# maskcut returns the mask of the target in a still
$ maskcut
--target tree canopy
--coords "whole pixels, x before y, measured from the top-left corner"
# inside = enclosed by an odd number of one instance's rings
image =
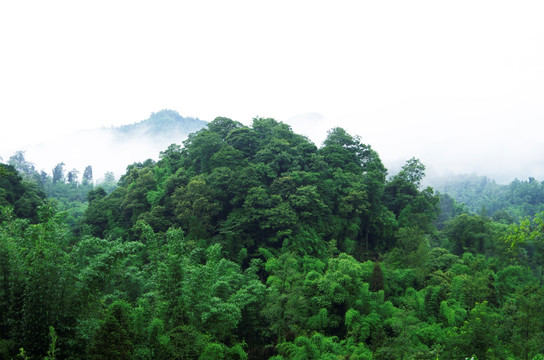
[[[516,195],[489,214],[457,202],[455,198],[422,186],[426,167],[416,158],[410,158],[398,173],[389,175],[376,150],[339,127],[331,130],[321,148],[273,118],[255,118],[251,127],[221,116],[187,138],[182,145],[173,144],[160,153],[159,159],[131,164],[117,184],[110,175],[103,184],[94,184],[92,168],[67,171],[61,161],[50,174],[38,173],[20,152],[10,159],[11,165],[0,164],[0,358],[63,359],[329,359],[538,359],[544,356],[544,311],[542,283],[544,213],[532,212],[540,207],[537,180],[530,180],[531,196]],[[520,218],[514,209],[531,209]],[[525,183],[510,186],[525,189]]]

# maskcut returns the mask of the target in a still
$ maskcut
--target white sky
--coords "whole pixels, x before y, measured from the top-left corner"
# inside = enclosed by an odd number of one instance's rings
[[[6,161],[13,149],[22,149],[39,139],[53,139],[77,129],[133,123],[147,118],[152,113],[168,107],[184,115],[209,120],[223,115],[249,124],[254,116],[265,116],[292,123],[294,129],[322,141],[328,128],[340,126],[362,137],[363,142],[373,146],[388,165],[416,156],[437,172],[475,172],[504,181],[531,176],[544,181],[544,1],[257,1],[0,1],[0,155]]]

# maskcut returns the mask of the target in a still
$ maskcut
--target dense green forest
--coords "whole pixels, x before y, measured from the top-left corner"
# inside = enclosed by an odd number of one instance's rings
[[[320,149],[305,137],[292,132],[289,126],[271,119],[255,118],[251,127],[226,118],[217,118],[180,145],[172,145],[160,153],[160,160],[131,164],[116,185],[112,176],[96,186],[89,166],[80,177],[76,169],[66,172],[61,162],[51,173],[37,172],[20,152],[0,167],[0,359],[461,359],[544,359],[544,295],[542,267],[544,260],[543,184],[533,179],[496,188],[484,185],[487,203],[462,190],[443,195],[421,185],[426,167],[413,157],[395,174],[389,175],[376,151],[339,127],[331,130]]]
[[[433,187],[445,194],[451,195],[457,202],[465,204],[468,209],[473,212],[489,216],[498,221],[502,220],[508,222],[518,221],[527,216],[532,216],[540,212],[544,211],[544,181],[540,182],[533,178],[522,181],[517,179],[507,185],[500,185],[484,176],[468,175],[459,175],[451,177],[445,181],[441,181]]]

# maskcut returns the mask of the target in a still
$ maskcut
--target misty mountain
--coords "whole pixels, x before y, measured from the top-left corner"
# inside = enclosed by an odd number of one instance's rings
[[[167,146],[173,143],[179,143],[179,138],[186,138],[189,134],[198,131],[208,123],[197,118],[187,117],[183,117],[177,112],[173,110],[162,110],[156,113],[152,113],[149,119],[136,123],[102,130],[111,132],[117,140],[124,141],[130,141],[143,138],[150,139],[157,143],[162,143]]]
[[[57,163],[64,162],[67,170],[76,169],[81,173],[87,165],[92,165],[95,179],[101,178],[105,172],[113,172],[117,178],[125,172],[127,166],[135,162],[142,162],[149,158],[157,160],[161,151],[165,150],[171,144],[182,144],[189,134],[197,131],[206,126],[208,122],[195,118],[181,116],[178,112],[171,110],[162,110],[156,113],[152,113],[149,118],[132,124],[115,127],[83,130],[38,144],[31,144],[21,145],[19,149],[14,149],[25,151],[27,160],[35,164],[36,169],[50,173]],[[3,154],[5,162],[13,153]]]

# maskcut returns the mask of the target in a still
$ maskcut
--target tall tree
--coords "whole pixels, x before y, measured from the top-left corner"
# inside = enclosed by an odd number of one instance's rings
[[[65,179],[65,172],[64,168],[65,164],[61,162],[54,167],[52,173],[52,180],[54,184],[58,183],[59,182],[64,183]]]
[[[79,172],[77,169],[73,169],[67,173],[67,182],[72,185],[73,185],[77,184],[78,180],[78,176]]]
[[[103,360],[114,359],[125,360],[133,359],[134,346],[133,342],[134,332],[131,316],[132,309],[128,303],[118,300],[109,307],[104,320],[100,325],[95,334],[89,349],[90,360]]]
[[[512,248],[516,248],[517,246],[524,245],[529,247],[535,255],[536,265],[539,269],[540,277],[540,286],[542,286],[544,281],[544,211],[535,215],[532,219],[527,217],[518,224],[511,224],[505,237],[505,240],[510,244]]]
[[[91,165],[87,165],[85,169],[82,176],[82,182],[84,185],[91,184],[92,184],[93,180],[93,170]]]
[[[8,164],[14,166],[17,171],[25,178],[31,178],[36,176],[37,172],[33,163],[30,162],[25,159],[25,151],[16,151],[9,159]]]
[[[372,275],[370,283],[370,290],[374,292],[376,292],[384,289],[384,277],[383,272],[379,263],[377,260],[374,264]]]

